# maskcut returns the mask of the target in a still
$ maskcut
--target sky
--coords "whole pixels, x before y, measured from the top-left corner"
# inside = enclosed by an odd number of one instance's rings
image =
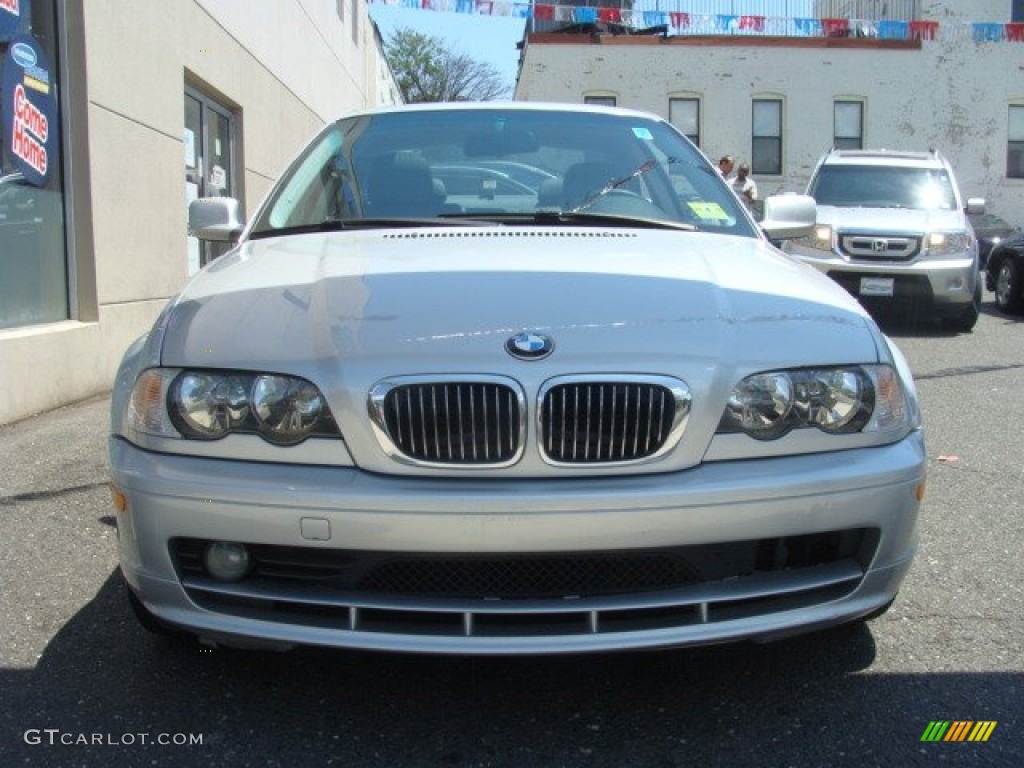
[[[405,27],[424,34],[443,38],[451,50],[490,64],[498,71],[508,86],[510,99],[518,70],[519,52],[516,45],[522,40],[526,22],[521,18],[435,11],[426,9],[413,9],[371,1],[369,5],[370,17],[377,23],[385,42],[395,30]],[[692,0],[679,4],[695,12],[742,14],[772,16],[781,15],[808,16],[811,12],[812,0]],[[636,0],[635,9],[654,8],[666,10],[677,5],[670,0]],[[551,4],[559,4],[557,0],[546,0]]]
[[[450,49],[479,61],[486,62],[495,68],[509,87],[509,99],[511,97],[518,69],[519,52],[516,46],[522,39],[526,21],[521,18],[489,16],[412,9],[375,3],[370,3],[369,8],[370,17],[376,22],[385,42],[395,30],[406,27],[420,33],[443,38]]]

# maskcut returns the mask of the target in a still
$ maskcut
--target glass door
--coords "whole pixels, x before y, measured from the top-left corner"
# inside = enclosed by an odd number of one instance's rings
[[[230,110],[199,91],[187,87],[185,93],[184,126],[185,182],[186,211],[191,201],[200,197],[238,197],[235,191],[235,154],[236,148],[235,119]],[[187,251],[188,274],[192,275],[202,267],[231,248],[231,244],[203,242],[189,235]]]

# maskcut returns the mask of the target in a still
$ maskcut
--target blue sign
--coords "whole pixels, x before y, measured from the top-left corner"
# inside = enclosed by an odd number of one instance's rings
[[[0,42],[9,41],[30,27],[30,0],[0,0]]]
[[[12,41],[3,62],[2,87],[0,91],[0,113],[3,125],[3,144],[5,151],[27,182],[36,186],[45,186],[53,174],[58,161],[59,127],[57,116],[56,85],[51,75],[50,65],[45,52],[35,39],[29,36],[22,36]]]

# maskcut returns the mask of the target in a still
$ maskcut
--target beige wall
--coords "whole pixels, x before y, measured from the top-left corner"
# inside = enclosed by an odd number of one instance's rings
[[[87,273],[75,298],[79,310],[69,322],[0,331],[0,424],[109,389],[122,351],[143,332],[187,278],[183,144],[185,83],[198,87],[236,110],[241,131],[241,161],[237,176],[248,212],[255,207],[287,162],[324,122],[346,112],[396,101],[396,92],[363,2],[353,20],[351,3],[332,0],[105,0],[83,3],[76,11],[84,52],[86,74],[81,92],[65,94],[65,104],[74,99],[88,123],[87,136],[76,136],[72,162],[87,169],[87,183],[80,191],[91,205],[91,240],[79,248],[78,267]]]
[[[818,157],[833,141],[833,101],[855,99],[864,101],[865,147],[911,150],[938,149],[952,161],[964,196],[986,197],[989,209],[1012,222],[1024,224],[1024,180],[1005,178],[1009,104],[1024,105],[1024,79],[1008,75],[1024,70],[1024,44],[925,41],[917,49],[763,46],[736,44],[674,44],[669,40],[605,37],[600,44],[528,42],[516,92],[517,100],[582,102],[587,94],[616,96],[618,106],[645,110],[668,118],[669,99],[676,95],[701,99],[701,146],[713,159],[727,153],[749,160],[751,141],[751,101],[755,98],[780,98],[783,103],[783,175],[756,178],[762,194],[803,190]]]

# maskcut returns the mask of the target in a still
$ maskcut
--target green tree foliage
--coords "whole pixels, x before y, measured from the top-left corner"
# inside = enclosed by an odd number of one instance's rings
[[[489,101],[509,97],[510,90],[498,71],[488,63],[479,61],[450,49],[442,38],[419,33],[407,28],[398,28],[385,43],[385,54],[406,103],[469,101]]]

